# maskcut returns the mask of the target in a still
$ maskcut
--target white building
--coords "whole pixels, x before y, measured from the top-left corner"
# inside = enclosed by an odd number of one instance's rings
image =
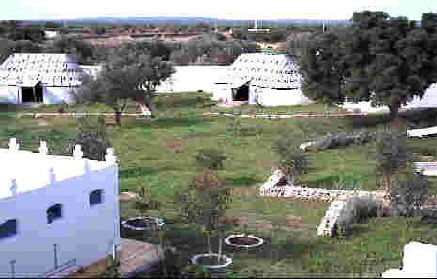
[[[401,105],[401,110],[433,108],[437,108],[437,84],[432,84],[425,92],[422,98],[416,96],[410,101],[405,105]],[[359,102],[355,103],[351,102],[346,102],[339,107],[341,107],[349,111],[361,112],[366,113],[388,113],[389,111],[388,106],[378,106],[376,107],[372,106],[370,101],[368,102]]]
[[[186,92],[195,92],[202,91],[211,93],[213,92],[214,84],[217,80],[217,77],[223,76],[226,72],[228,66],[175,66],[175,73],[166,80],[161,83],[156,90],[159,93]]]
[[[301,78],[296,65],[289,56],[285,54],[263,53],[250,53],[240,55],[228,68],[225,76],[215,83],[212,99],[218,101],[222,101],[226,103],[231,103],[234,101],[240,101],[267,106],[294,105],[307,103],[311,101],[302,93],[301,86]]]
[[[115,156],[109,148],[105,161],[96,161],[83,158],[80,146],[76,146],[73,157],[48,155],[46,144],[42,142],[38,153],[20,151],[15,139],[11,139],[8,149],[0,149],[0,213],[0,277],[16,277],[57,276],[64,275],[102,259],[120,247],[119,207],[118,198],[118,169]]]
[[[15,104],[30,103],[35,103],[54,104],[64,102],[71,103],[73,99],[71,92],[80,86],[83,71],[72,56],[65,54],[41,54],[17,53],[9,56],[5,62],[0,67],[0,103],[11,103]]]
[[[57,31],[50,30],[46,30],[44,31],[45,35],[45,38],[48,39],[52,39],[56,38],[59,34],[59,32]]]
[[[402,269],[390,269],[380,275],[383,278],[437,278],[437,246],[413,241],[405,245],[404,247],[402,263]]]

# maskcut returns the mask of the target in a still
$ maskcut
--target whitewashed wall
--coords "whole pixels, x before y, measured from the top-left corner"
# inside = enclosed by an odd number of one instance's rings
[[[286,90],[279,90],[268,88],[263,88],[257,92],[257,101],[260,105],[265,106],[276,106],[295,105],[311,103],[311,100],[306,97],[300,89]]]
[[[0,85],[0,103],[17,103],[21,100],[18,99],[19,93],[19,87],[13,86],[4,85]]]
[[[0,239],[0,277],[11,277],[11,260],[16,260],[15,267],[15,275],[33,277],[37,276],[54,268],[54,260],[53,243],[58,245],[57,253],[59,265],[73,259],[77,259],[77,265],[86,266],[105,257],[112,252],[112,244],[120,245],[120,240],[117,165],[109,162],[108,166],[97,170],[91,170],[84,174],[61,181],[57,181],[52,184],[16,195],[0,199],[0,224],[10,219],[18,219],[18,232],[16,236]],[[63,207],[61,219],[56,220],[51,224],[47,224],[46,209],[57,203],[61,203]],[[103,203],[89,207],[89,195],[91,191],[97,189],[104,189]],[[33,170],[26,168],[21,170],[22,176],[30,176]],[[85,162],[81,159],[72,159],[72,163]],[[45,155],[33,154],[35,159]],[[18,188],[27,186],[18,182]],[[2,181],[1,188],[8,186]]]
[[[214,85],[214,83],[218,81],[218,79],[224,75],[227,68],[226,66],[175,66],[175,72],[169,79],[164,82],[157,88],[157,92],[167,93],[174,92],[195,92],[199,90],[212,93]]]
[[[44,87],[43,96],[43,100],[44,104],[57,104],[62,102],[71,103],[74,101],[72,96],[70,92],[75,89],[71,87]]]
[[[231,89],[228,84],[214,84],[212,92],[212,97],[210,98],[214,101],[220,101],[226,103],[232,102],[232,93]]]
[[[437,84],[433,84],[426,90],[422,98],[418,97],[414,97],[412,101],[409,102],[405,105],[400,108],[404,109],[427,108],[437,108]],[[366,113],[380,113],[389,112],[389,107],[385,106],[372,107],[370,102],[361,102],[355,103],[349,102],[345,102],[341,107],[349,111],[360,111]]]

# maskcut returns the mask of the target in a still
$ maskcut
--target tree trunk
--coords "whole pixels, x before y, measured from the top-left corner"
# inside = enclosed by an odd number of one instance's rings
[[[117,110],[115,111],[114,112],[114,116],[116,124],[116,125],[121,126],[121,114],[122,112]]]
[[[391,176],[389,175],[385,175],[386,183],[386,194],[389,195],[391,194]]]
[[[399,110],[399,105],[397,104],[391,104],[390,106],[389,104],[390,114],[390,119],[393,120],[397,118]]]
[[[220,235],[219,239],[219,243],[218,258],[219,263],[221,258],[222,252],[222,239]]]
[[[208,251],[210,255],[212,253],[211,238],[211,234],[209,230],[207,233],[207,235]]]
[[[152,97],[149,96],[145,98],[145,101],[146,105],[149,109],[151,114],[150,116],[151,118],[155,118],[156,116],[155,114],[157,110],[152,98]]]

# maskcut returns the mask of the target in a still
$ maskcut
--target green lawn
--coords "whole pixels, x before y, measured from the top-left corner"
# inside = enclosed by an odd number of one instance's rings
[[[249,114],[253,113],[262,114],[284,114],[303,113],[307,112],[326,113],[343,111],[344,110],[337,106],[330,106],[318,103],[311,103],[313,104],[301,105],[288,106],[266,107],[261,107],[253,105],[245,104],[235,107],[230,108],[220,107],[216,107],[211,110],[214,112],[222,112],[242,114]]]
[[[274,120],[262,119],[237,119],[220,116],[203,116],[203,112],[217,109],[206,94],[193,93],[188,94],[175,94],[158,97],[158,117],[154,119],[123,117],[121,127],[108,127],[108,131],[119,161],[120,190],[136,190],[137,185],[145,185],[165,204],[165,208],[157,214],[164,216],[169,225],[171,242],[184,256],[185,261],[196,252],[205,252],[204,237],[199,236],[191,227],[179,221],[172,198],[175,192],[189,182],[197,172],[193,155],[200,149],[211,147],[222,149],[228,157],[224,169],[217,173],[233,190],[233,199],[227,214],[242,218],[251,232],[265,238],[267,242],[260,251],[252,252],[225,250],[235,261],[229,269],[230,276],[263,276],[267,277],[332,276],[340,274],[348,277],[355,276],[377,275],[391,267],[400,267],[402,246],[411,240],[422,241],[437,244],[436,226],[422,225],[415,219],[384,218],[372,219],[368,223],[355,226],[354,237],[346,240],[316,238],[316,228],[328,207],[326,203],[313,203],[284,199],[257,197],[257,188],[270,174],[276,159],[270,148],[280,129],[286,129],[296,145],[331,132],[366,128],[375,130],[382,125],[382,119],[327,119],[323,118]],[[364,189],[378,189],[378,179],[375,174],[375,142],[362,145],[308,154],[311,168],[302,178],[302,183],[311,187],[334,188],[337,181],[343,181],[346,187],[360,187]],[[22,149],[36,151],[39,140],[46,139],[51,153],[64,154],[69,139],[75,136],[76,120],[68,117],[57,117],[45,119],[15,118],[17,112],[57,111],[60,106],[47,106],[37,109],[17,110],[9,106],[2,106],[0,116],[0,147],[6,147],[10,137],[17,137]],[[421,151],[425,145],[429,153],[437,151],[436,139],[413,139],[407,143],[417,151]],[[69,106],[66,111],[112,112],[103,105],[90,106]],[[122,218],[139,214],[130,203],[121,203]],[[323,111],[324,105],[313,104],[309,106],[287,107],[294,111]],[[286,216],[301,216],[300,225],[292,229],[286,226]],[[231,133],[228,127],[237,120],[246,132],[239,136]],[[432,195],[437,193],[437,180],[433,179]],[[137,235],[123,231],[124,236],[143,238],[143,235]],[[272,237],[272,224],[278,224],[278,232]],[[128,112],[135,112],[135,103],[129,103]],[[243,109],[255,109],[248,106]],[[235,232],[242,230],[236,227]]]

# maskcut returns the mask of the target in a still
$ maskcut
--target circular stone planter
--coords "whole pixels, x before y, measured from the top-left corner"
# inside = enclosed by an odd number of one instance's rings
[[[239,234],[241,235],[232,235],[228,237],[225,239],[225,243],[232,246],[242,248],[254,248],[259,246],[263,244],[264,240],[258,237],[251,235]]]
[[[125,228],[138,231],[150,230],[152,224],[156,224],[159,228],[163,226],[165,224],[163,220],[159,218],[148,216],[144,217],[135,217],[129,218],[123,221],[122,221],[121,225]]]
[[[224,268],[228,266],[232,263],[232,259],[224,255],[219,256],[224,263],[220,264],[212,264],[213,260],[217,261],[218,255],[217,253],[207,253],[205,254],[198,254],[191,258],[191,263],[194,265],[200,265],[207,268],[212,269],[217,269]]]

